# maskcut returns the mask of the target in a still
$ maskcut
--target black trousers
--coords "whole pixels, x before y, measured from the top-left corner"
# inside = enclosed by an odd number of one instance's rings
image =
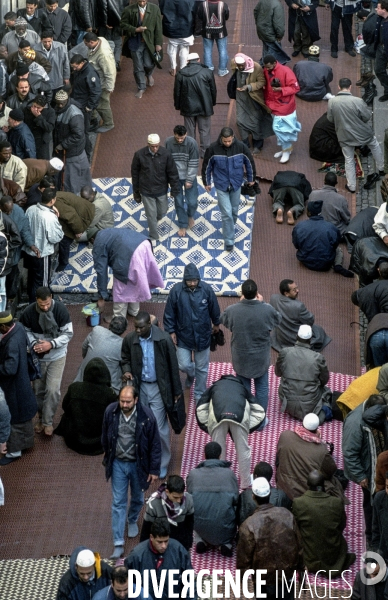
[[[58,262],[58,266],[56,270],[58,271],[62,271],[65,269],[69,262],[70,247],[73,240],[65,235],[59,243]]]
[[[334,4],[334,9],[332,10],[331,25],[330,37],[331,49],[332,52],[338,52],[338,40],[340,23],[342,24],[342,28],[345,46],[345,50],[348,51],[354,48],[354,41],[352,31],[353,15],[351,14],[342,15],[342,8]]]
[[[19,269],[18,264],[14,264],[10,272],[6,276],[6,292],[7,300],[14,300],[18,292],[19,285],[20,279],[20,273]]]
[[[370,491],[366,488],[362,488],[363,496],[363,508],[365,523],[365,534],[367,539],[371,542],[372,534],[372,527],[373,507],[371,503],[371,496]]]
[[[90,138],[89,139],[90,123],[91,119],[92,111],[89,111],[89,112],[82,108],[82,112],[84,117],[84,121],[85,143],[85,151],[87,155],[89,162],[90,162],[91,155],[92,151],[92,144]]]
[[[388,76],[387,71],[388,61],[388,57],[383,47],[380,44],[377,48],[374,67],[376,76],[379,80],[384,89],[384,94],[388,94]]]
[[[29,302],[31,303],[36,301],[36,291],[39,287],[44,286],[49,287],[50,280],[51,260],[51,256],[48,256],[41,258],[24,253],[24,267],[28,270],[27,281],[27,291],[29,298]]]

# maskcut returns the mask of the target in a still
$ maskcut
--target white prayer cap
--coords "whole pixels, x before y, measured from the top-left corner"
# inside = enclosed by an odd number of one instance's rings
[[[314,431],[318,429],[319,425],[319,419],[317,415],[313,413],[309,413],[304,417],[303,422],[303,426],[306,430],[310,431]]]
[[[307,325],[301,325],[299,328],[298,332],[298,336],[300,339],[307,340],[311,339],[312,335],[312,330],[311,326]]]
[[[89,549],[84,549],[78,553],[76,561],[76,564],[81,567],[89,567],[94,565],[95,563],[95,557],[93,552]]]
[[[58,158],[53,158],[49,161],[50,163],[50,164],[55,170],[60,171],[61,171],[64,165],[63,161]]]
[[[243,57],[236,55],[235,58],[235,63],[238,64],[243,64],[245,63],[245,59]]]
[[[148,144],[154,145],[155,144],[159,144],[160,142],[160,138],[158,134],[149,134],[148,137]]]
[[[269,483],[266,478],[262,477],[261,477],[254,479],[252,486],[252,491],[255,496],[262,497],[266,497],[270,495],[270,487]]]
[[[187,57],[187,61],[194,60],[198,60],[200,58],[198,54],[199,53],[192,52],[194,53],[189,53]]]

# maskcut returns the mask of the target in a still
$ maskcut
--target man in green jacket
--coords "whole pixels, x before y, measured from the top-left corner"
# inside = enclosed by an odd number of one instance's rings
[[[162,18],[159,7],[144,0],[137,0],[137,3],[127,6],[123,12],[120,26],[127,37],[124,42],[123,53],[131,56],[133,63],[134,75],[138,88],[138,92],[134,95],[138,98],[142,97],[146,89],[146,83],[151,87],[155,84],[152,74],[156,65],[161,68],[159,64],[161,57],[160,53],[162,49],[163,38],[162,33]]]

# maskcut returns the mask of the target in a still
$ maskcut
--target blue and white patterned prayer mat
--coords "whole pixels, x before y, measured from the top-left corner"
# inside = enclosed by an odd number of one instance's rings
[[[249,271],[252,231],[254,215],[254,200],[241,196],[234,249],[231,253],[225,251],[221,230],[221,216],[216,199],[215,188],[208,194],[198,176],[199,195],[194,228],[188,229],[185,237],[179,237],[177,233],[179,228],[176,221],[176,214],[173,199],[169,198],[169,209],[167,214],[158,224],[160,240],[154,249],[154,254],[165,283],[165,289],[154,290],[154,293],[167,294],[174,284],[182,280],[185,266],[191,262],[197,266],[203,280],[211,285],[217,295],[233,296],[238,294],[242,282],[249,277]],[[95,187],[111,202],[116,226],[130,228],[148,236],[147,223],[143,205],[135,202],[133,198],[131,179],[106,178],[93,180]],[[51,287],[54,292],[75,293],[96,293],[96,276],[93,266],[92,251],[88,244],[73,242],[71,246],[70,261],[68,268],[53,281]],[[111,289],[112,279],[111,275],[109,285]]]

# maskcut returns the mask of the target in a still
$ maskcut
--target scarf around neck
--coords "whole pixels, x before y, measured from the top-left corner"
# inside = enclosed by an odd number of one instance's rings
[[[161,499],[162,505],[169,523],[175,526],[177,526],[176,518],[183,512],[186,499],[186,495],[184,494],[180,503],[175,503],[171,501],[168,497],[166,493],[166,483],[163,483],[156,492],[152,494],[150,500],[153,498],[157,498]]]
[[[321,435],[319,429],[318,429],[316,433],[314,433],[305,429],[302,425],[297,425],[295,429],[295,433],[302,439],[305,441],[320,444],[324,443],[321,438]]]
[[[58,336],[59,332],[59,328],[57,323],[53,314],[53,310],[55,303],[53,299],[50,309],[46,312],[41,310],[36,303],[36,310],[39,315],[39,324],[45,336],[48,336],[54,339]]]

